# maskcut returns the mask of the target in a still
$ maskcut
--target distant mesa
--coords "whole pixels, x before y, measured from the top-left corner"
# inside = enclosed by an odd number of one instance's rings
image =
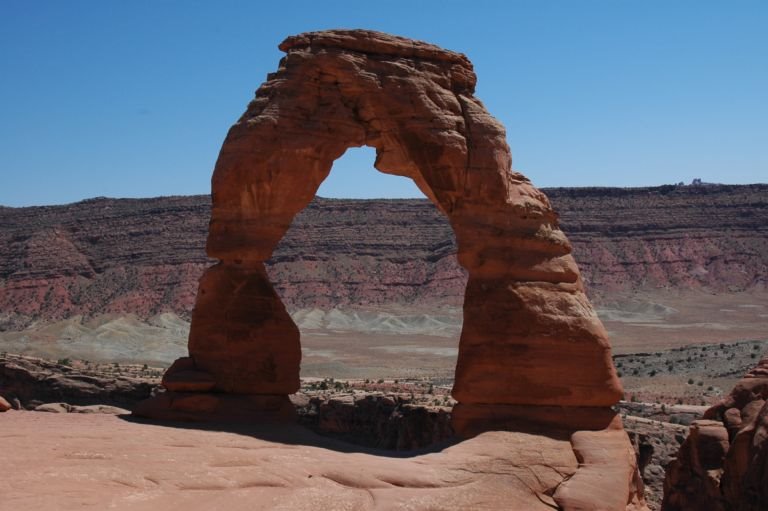
[[[679,186],[720,186],[723,184],[719,183],[713,183],[701,181],[703,180],[699,178],[694,178],[689,185],[687,185],[682,181],[681,181],[676,185]]]

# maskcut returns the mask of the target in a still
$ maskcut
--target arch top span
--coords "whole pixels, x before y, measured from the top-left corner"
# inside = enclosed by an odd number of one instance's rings
[[[189,338],[190,364],[210,378],[214,390],[229,394],[286,395],[297,390],[300,356],[298,331],[272,287],[263,266],[295,216],[312,198],[334,163],[349,147],[372,146],[377,152],[375,167],[383,172],[409,177],[446,214],[456,235],[459,261],[469,274],[453,396],[462,404],[454,411],[459,423],[497,416],[502,408],[514,415],[516,406],[565,407],[607,407],[617,402],[623,392],[612,363],[607,335],[587,298],[569,244],[545,195],[514,170],[504,128],[474,95],[476,77],[468,57],[425,43],[371,31],[335,30],[289,36],[279,47],[287,53],[226,136],[212,178],[213,203],[207,249],[209,255],[220,260],[201,280]]]

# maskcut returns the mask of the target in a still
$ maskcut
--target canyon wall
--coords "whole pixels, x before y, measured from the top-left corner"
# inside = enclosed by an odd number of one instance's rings
[[[168,310],[188,319],[201,273],[211,262],[203,252],[211,206],[208,195],[143,199],[92,199],[68,205],[0,209],[0,330],[18,330],[38,321],[50,321],[78,315],[134,313],[143,319]],[[667,186],[650,188],[556,188],[544,190],[560,215],[562,227],[571,241],[591,297],[598,301],[611,293],[648,289],[697,290],[708,292],[766,291],[768,279],[768,185]],[[415,304],[422,307],[461,305],[466,276],[456,262],[454,237],[446,220],[428,200],[347,200],[318,198],[298,215],[267,266],[271,277],[288,309],[345,307],[351,305]]]

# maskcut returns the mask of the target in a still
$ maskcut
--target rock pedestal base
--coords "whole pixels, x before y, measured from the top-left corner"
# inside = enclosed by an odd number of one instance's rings
[[[167,391],[140,403],[133,410],[133,416],[159,420],[200,422],[254,423],[259,422],[296,421],[296,412],[288,397],[279,395],[235,394]]]
[[[238,394],[221,392],[216,387],[215,381],[209,373],[198,368],[191,357],[183,357],[176,360],[163,376],[162,384],[167,391],[139,403],[133,410],[133,416],[161,420],[208,422],[249,423],[269,421],[293,421],[298,415],[286,394]]]
[[[616,413],[609,408],[540,406],[489,404],[473,404],[459,403],[454,406],[452,413],[452,426],[457,435],[464,438],[469,438],[487,431],[500,430],[512,431],[543,427],[550,429],[597,431],[617,427],[621,430],[621,423]]]

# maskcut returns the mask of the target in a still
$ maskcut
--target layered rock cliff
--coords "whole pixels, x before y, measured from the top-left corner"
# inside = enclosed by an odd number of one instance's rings
[[[210,262],[203,252],[211,204],[208,196],[139,199],[92,199],[69,205],[20,208],[0,208],[0,329],[16,330],[38,321],[56,320],[77,315],[130,312],[145,318],[168,310],[187,318],[193,305],[198,279]],[[673,186],[628,189],[606,188],[545,189],[574,248],[574,254],[593,297],[617,291],[664,288],[722,292],[766,289],[768,278],[768,185],[735,186]],[[289,308],[392,304],[461,305],[466,277],[455,258],[455,241],[446,219],[427,200],[357,200],[317,199],[298,215],[267,267],[276,288]]]

